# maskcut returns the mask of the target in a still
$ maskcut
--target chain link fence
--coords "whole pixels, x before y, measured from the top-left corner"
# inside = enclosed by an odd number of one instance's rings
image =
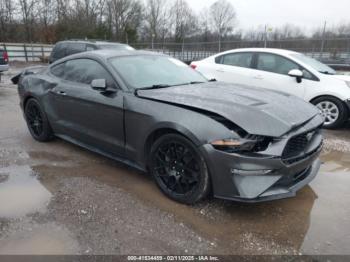
[[[333,38],[329,39],[307,39],[256,41],[238,40],[240,41],[222,41],[220,46],[219,42],[192,42],[174,43],[170,42],[158,43],[146,42],[148,43],[131,43],[130,45],[138,49],[153,50],[153,51],[167,54],[188,63],[189,62],[206,58],[219,52],[233,49],[242,48],[260,47],[277,48],[292,50],[303,53],[330,65],[340,65],[350,66],[350,38]],[[11,62],[15,60],[24,61],[41,61],[45,62],[49,56],[53,46],[44,44],[10,43],[0,43],[0,46],[7,51]]]
[[[286,49],[296,51],[305,54],[328,64],[341,65],[345,64],[350,65],[350,38],[335,38],[331,39],[305,39],[283,40],[253,41],[242,40],[236,41],[224,41],[219,44],[219,42],[203,42],[189,43],[185,42],[181,43],[171,43],[167,42],[161,43],[138,43],[130,44],[137,49],[142,49],[151,50],[167,54],[187,62],[203,59],[216,53],[228,50],[240,48],[246,48],[261,47]]]

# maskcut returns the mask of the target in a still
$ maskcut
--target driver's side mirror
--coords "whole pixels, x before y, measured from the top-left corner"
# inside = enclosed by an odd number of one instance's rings
[[[104,79],[94,79],[93,81],[92,79],[91,85],[92,89],[98,90],[101,91],[105,91],[107,88],[106,80]]]
[[[288,75],[292,77],[295,77],[298,83],[301,83],[302,81],[303,76],[303,72],[301,70],[297,69],[292,69],[294,70],[289,71]]]

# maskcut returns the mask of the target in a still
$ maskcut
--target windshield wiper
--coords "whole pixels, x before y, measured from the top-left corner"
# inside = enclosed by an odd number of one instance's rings
[[[146,87],[143,87],[135,89],[135,94],[137,94],[137,91],[141,90],[145,90],[160,89],[169,87],[172,85],[162,84],[158,84],[150,86]]]
[[[206,82],[196,81],[191,81],[193,82],[177,84],[173,85],[163,84],[158,84],[146,87],[143,87],[135,89],[135,94],[137,94],[137,91],[141,90],[145,90],[160,89],[165,88],[178,86],[191,85],[204,83]]]
[[[206,82],[200,81],[191,81],[193,82],[188,83],[192,85],[197,84],[201,84]]]
[[[334,74],[328,71],[319,71],[320,73],[328,75],[334,75]]]

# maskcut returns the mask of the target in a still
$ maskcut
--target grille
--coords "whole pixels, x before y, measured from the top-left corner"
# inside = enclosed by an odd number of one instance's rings
[[[317,148],[307,154],[301,155],[303,156],[293,157],[288,159],[284,159],[283,162],[289,165],[296,163],[305,159],[311,156],[320,150],[322,146],[322,144],[320,144]]]
[[[301,160],[305,157],[304,151],[307,146],[313,137],[316,133],[316,130],[313,130],[306,133],[303,133],[293,137],[289,140],[283,152],[282,157],[283,161],[289,163],[294,163]]]
[[[283,152],[283,156],[282,154],[283,159],[286,159],[297,156],[298,155],[303,152],[306,147],[308,143],[308,141],[307,134],[302,134],[294,137],[289,140]]]

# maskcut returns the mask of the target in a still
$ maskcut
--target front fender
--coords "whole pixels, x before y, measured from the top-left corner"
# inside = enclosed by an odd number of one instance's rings
[[[125,140],[127,157],[141,165],[145,165],[145,161],[147,157],[144,149],[149,140],[150,136],[159,130],[166,129],[171,129],[183,135],[193,142],[198,147],[214,140],[232,137],[234,133],[222,124],[202,113],[197,112],[187,108],[166,103],[139,98],[132,95],[126,95],[124,104],[125,114]]]

